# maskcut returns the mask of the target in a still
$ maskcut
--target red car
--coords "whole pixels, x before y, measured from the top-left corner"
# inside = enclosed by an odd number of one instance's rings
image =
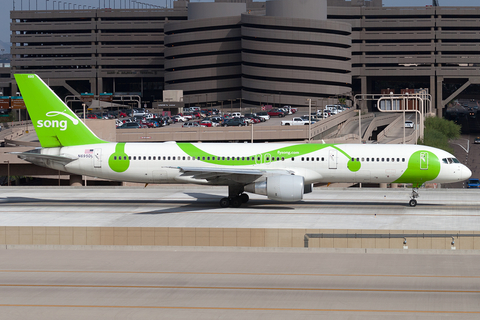
[[[268,115],[272,117],[272,116],[285,117],[285,113],[282,111],[277,109],[273,109],[269,111],[268,110]]]

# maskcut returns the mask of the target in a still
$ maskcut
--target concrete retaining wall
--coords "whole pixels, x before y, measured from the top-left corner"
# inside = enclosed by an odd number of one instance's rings
[[[386,234],[390,233],[401,234],[405,233],[412,234],[450,233],[469,234],[480,234],[480,230],[476,232],[468,231],[450,231],[374,230],[331,230],[309,229],[249,229],[227,228],[159,228],[137,227],[8,227],[2,226],[0,230],[0,245],[105,245],[122,246],[126,245],[137,246],[206,246],[219,247],[223,246],[238,247],[275,247],[279,248],[298,247],[304,247],[304,237],[306,233]],[[388,249],[403,249],[403,238],[389,239],[357,239],[335,238],[333,239],[309,239],[309,248],[365,248]],[[408,249],[452,249],[451,238],[407,238]],[[480,237],[460,237],[455,239],[455,248],[463,250],[480,250]]]

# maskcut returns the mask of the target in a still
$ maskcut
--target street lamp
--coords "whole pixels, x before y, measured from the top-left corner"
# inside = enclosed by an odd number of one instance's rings
[[[10,186],[10,164],[8,160],[3,162],[7,164],[7,185]]]
[[[227,100],[231,102],[231,107],[230,112],[233,112],[233,101],[237,100],[235,99],[229,99]]]

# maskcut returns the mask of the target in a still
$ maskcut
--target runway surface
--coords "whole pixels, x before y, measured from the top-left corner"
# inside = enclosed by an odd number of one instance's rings
[[[313,193],[306,194],[303,201],[296,203],[284,203],[271,201],[261,195],[251,195],[251,200],[245,205],[239,208],[220,208],[218,202],[227,192],[226,188],[198,186],[149,186],[145,188],[103,187],[70,188],[66,187],[17,187],[0,187],[0,226],[59,226],[146,227],[259,228],[363,229],[394,230],[441,230],[480,231],[480,190],[462,189],[421,189],[417,207],[408,207],[410,193],[410,189],[340,189],[316,188]]]
[[[330,253],[317,251],[290,252],[281,250],[260,252],[230,249],[207,251],[184,248],[179,250],[161,248],[154,251],[38,250],[0,250],[0,319],[265,319],[479,319],[480,275],[479,269],[480,255],[424,254]]]

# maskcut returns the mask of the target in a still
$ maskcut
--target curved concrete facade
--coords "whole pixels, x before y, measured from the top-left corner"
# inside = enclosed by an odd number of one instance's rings
[[[266,15],[269,16],[282,17],[319,20],[327,20],[327,0],[277,0],[273,1],[266,1]]]
[[[246,102],[256,106],[264,103],[285,104],[304,106],[307,98],[319,100],[351,91],[351,25],[344,23],[331,21],[278,17],[242,15],[242,97]]]
[[[184,101],[187,105],[193,103],[205,104],[220,101],[230,104],[229,100],[241,98],[245,107],[257,107],[262,104],[286,104],[305,107],[305,99],[324,99],[351,91],[351,26],[347,23],[317,19],[326,17],[326,1],[300,0],[281,0],[267,3],[267,16],[244,14],[226,17],[216,17],[222,13],[208,8],[221,8],[217,5],[233,5],[229,3],[196,3],[189,10],[189,16],[207,18],[165,23],[165,86],[167,90],[184,90]],[[240,6],[234,5],[232,10],[241,10]],[[315,19],[298,18],[306,15]],[[289,13],[296,17],[286,17]]]
[[[240,98],[241,91],[241,16],[191,20],[183,22],[177,22],[167,23],[165,27],[165,85],[167,90],[184,90],[184,101],[187,105],[191,103],[205,103]]]

